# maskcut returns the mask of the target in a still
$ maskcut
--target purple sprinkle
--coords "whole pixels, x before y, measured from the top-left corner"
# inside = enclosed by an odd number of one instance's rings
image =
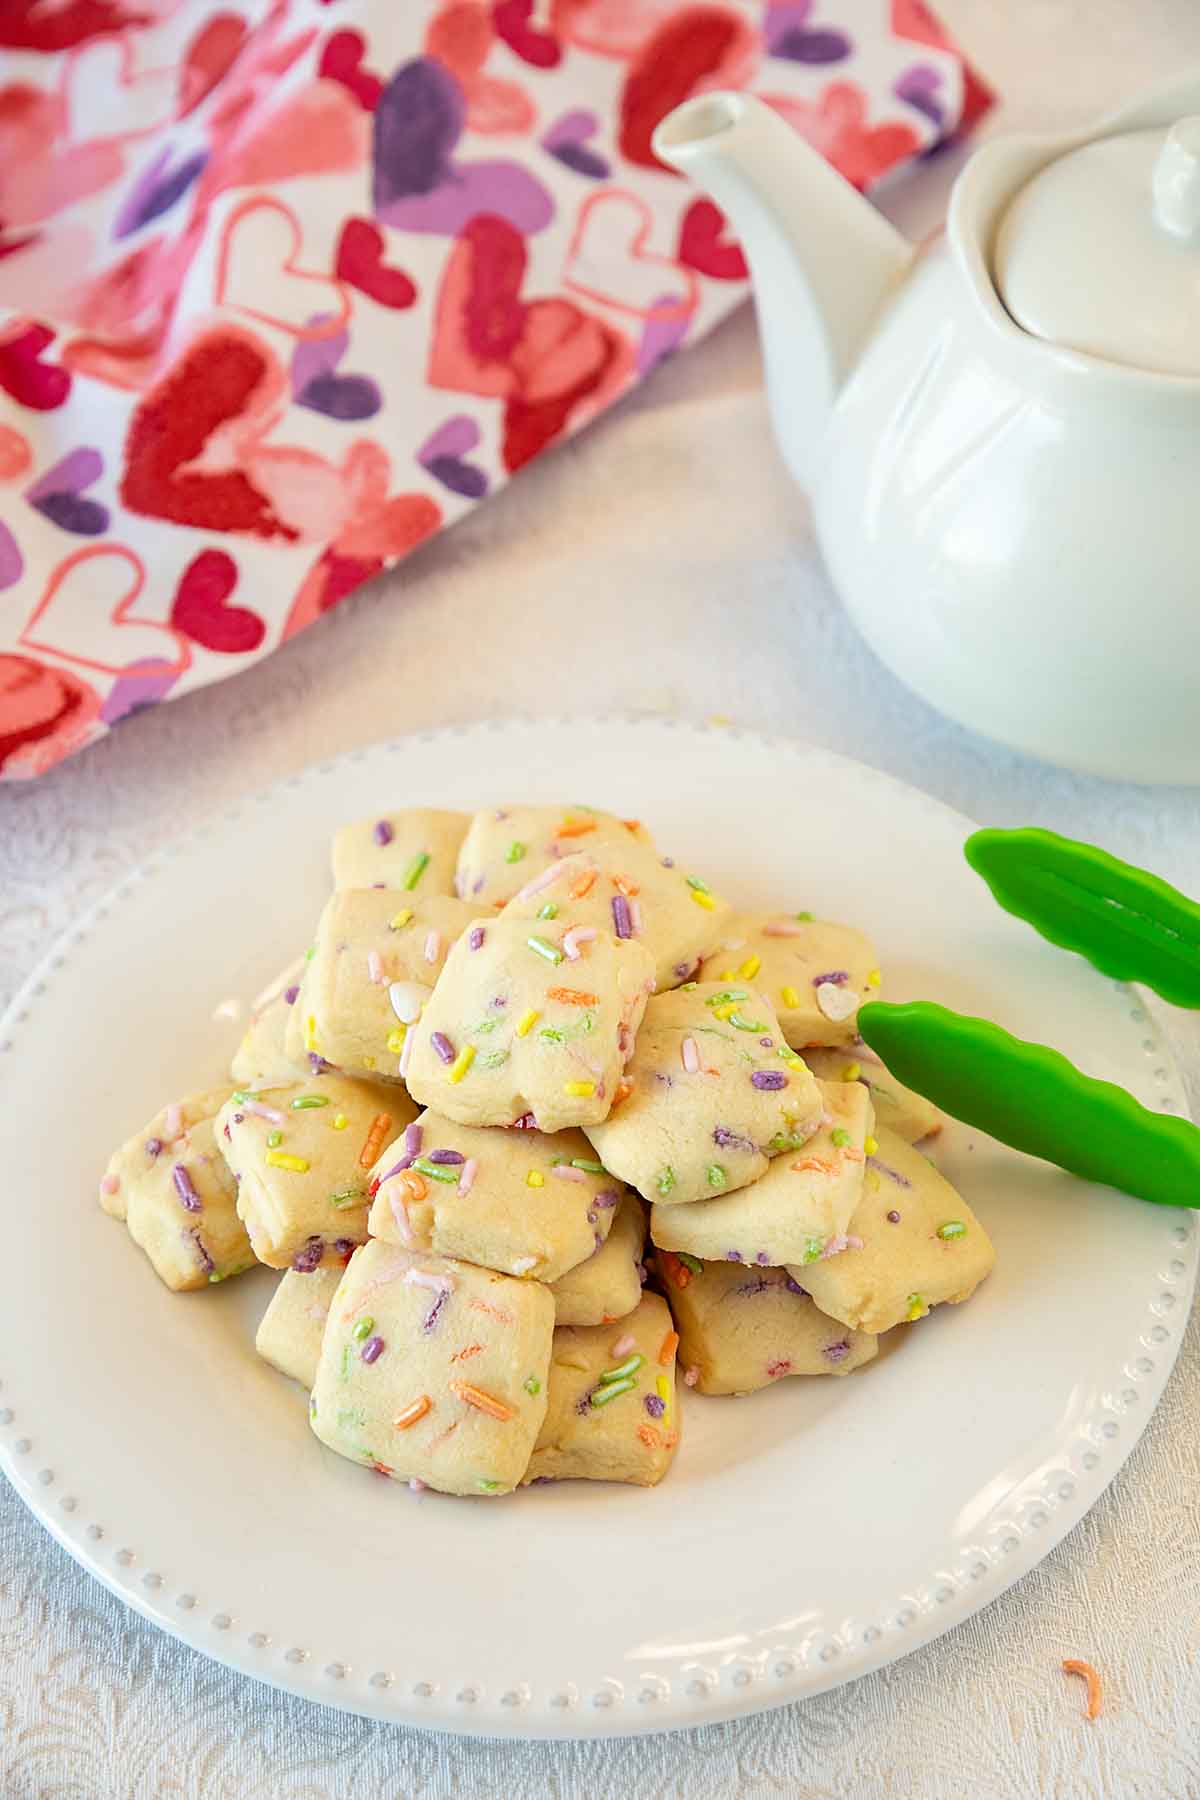
[[[455,1054],[453,1045],[444,1033],[437,1031],[432,1034],[430,1041],[435,1052],[444,1063],[448,1064],[454,1062]]]
[[[341,1238],[333,1242],[333,1251],[347,1259],[357,1247],[353,1240]]]
[[[484,876],[480,875],[474,882],[471,890],[473,894],[478,894],[484,886]]]
[[[760,1251],[756,1256],[756,1264],[763,1265],[769,1266],[771,1262],[770,1256],[764,1251]]]
[[[462,1165],[466,1160],[463,1154],[451,1149],[437,1149],[429,1152],[427,1160],[434,1164],[452,1166]]]
[[[743,1259],[741,1252],[735,1249],[728,1249],[725,1254],[725,1259],[729,1261],[740,1263]]]
[[[374,890],[380,891],[385,889],[387,884],[380,882],[371,883],[371,888]]]
[[[432,1331],[438,1321],[440,1314],[446,1303],[450,1290],[444,1287],[437,1295],[430,1310],[422,1322],[422,1329],[426,1332]]]
[[[531,1111],[523,1114],[513,1121],[509,1129],[524,1130],[534,1130],[538,1129],[535,1116]]]
[[[576,1403],[575,1410],[579,1416],[587,1416],[591,1410],[592,1396],[602,1384],[596,1383],[583,1394]]]
[[[845,986],[849,980],[849,972],[844,970],[837,970],[817,975],[812,978],[812,985],[815,987],[828,983],[838,986]]]
[[[361,1349],[361,1360],[369,1365],[378,1360],[385,1348],[385,1343],[381,1336],[376,1334],[368,1338]]]
[[[405,1128],[404,1139],[404,1150],[407,1155],[414,1156],[420,1153],[423,1139],[423,1131],[421,1126],[415,1123],[411,1123]]]
[[[760,1046],[768,1049],[773,1048],[774,1042],[772,1038],[765,1036],[759,1039]]]
[[[654,1079],[670,1088],[674,1086],[674,1079],[672,1075],[666,1072],[660,1071],[654,1071]]]
[[[635,1265],[638,1275],[640,1285],[644,1286],[649,1278],[644,1263],[638,1262]]]
[[[240,1125],[244,1121],[245,1115],[239,1111],[232,1115],[232,1122]],[[225,1134],[227,1141],[231,1141],[228,1123],[225,1127]]]
[[[161,1152],[163,1148],[163,1141],[157,1137],[151,1137],[147,1139],[145,1147],[147,1155],[151,1160],[155,1159]]]
[[[625,895],[617,894],[612,898],[611,907],[615,933],[618,938],[627,939],[633,936],[631,913]]]
[[[187,1169],[183,1164],[177,1163],[172,1170],[172,1179],[178,1196],[185,1209],[194,1213],[202,1210],[202,1203]]]
[[[588,1223],[594,1226],[598,1223],[598,1213],[593,1209],[589,1209],[585,1215]]]
[[[895,1183],[905,1188],[912,1188],[912,1181],[899,1171],[882,1162],[873,1155],[866,1158],[867,1165],[885,1175]]]
[[[296,983],[286,988],[283,996],[285,1003],[289,1006],[294,1005],[297,999],[299,991],[299,987]]]
[[[898,1211],[893,1209],[888,1212],[886,1216],[888,1221],[894,1224],[901,1222],[901,1215]]]
[[[197,1230],[193,1230],[190,1234],[195,1244],[203,1271],[207,1274],[212,1274],[215,1270],[215,1266]]]
[[[491,1000],[491,1005],[496,1008],[504,1008],[507,1004],[507,995],[498,995]]]
[[[665,1404],[661,1397],[656,1394],[651,1394],[644,1397],[644,1408],[653,1419],[661,1418],[665,1412]]]
[[[394,833],[392,826],[386,819],[381,819],[374,826],[373,835],[375,843],[380,846],[385,846],[393,841]]]
[[[311,1236],[293,1258],[291,1268],[298,1273],[311,1273],[320,1265],[324,1252],[324,1242],[320,1236]]]
[[[834,1363],[840,1362],[849,1354],[850,1346],[848,1340],[843,1339],[826,1347],[823,1353],[826,1359]]]
[[[734,1132],[723,1126],[717,1126],[712,1133],[714,1143],[720,1148],[741,1150],[752,1154],[757,1151],[757,1146],[752,1140],[745,1136]]]
[[[755,1070],[750,1077],[751,1083],[757,1090],[774,1091],[781,1090],[790,1084],[788,1078],[782,1071],[774,1070]]]
[[[332,1065],[316,1052],[308,1052],[308,1059],[311,1073],[315,1076],[322,1074],[331,1069]]]
[[[689,963],[685,962],[674,966],[673,974],[681,980],[686,979],[699,965],[696,963]]]
[[[619,1190],[604,1190],[596,1194],[593,1198],[593,1203],[596,1208],[608,1209],[618,1204],[620,1197]]]
[[[411,1167],[415,1159],[416,1151],[405,1155],[385,1172],[379,1179],[378,1186],[375,1191],[395,1175]]]
[[[741,1285],[733,1291],[736,1295],[755,1296],[771,1290],[779,1284],[767,1280],[762,1277],[758,1277],[751,1281]]]
[[[668,868],[672,868],[676,865],[674,859],[670,857],[663,857],[661,860],[664,867]]]
[[[485,940],[485,932],[482,926],[474,926],[468,936],[468,943],[470,951],[478,951],[482,946]]]
[[[594,1230],[594,1240],[595,1250],[600,1250],[603,1246],[605,1241],[604,1237],[598,1230]],[[589,1222],[593,1222],[590,1215],[589,1216]]]
[[[805,1297],[807,1291],[789,1275],[785,1280],[785,1285],[788,1291],[798,1296]]]

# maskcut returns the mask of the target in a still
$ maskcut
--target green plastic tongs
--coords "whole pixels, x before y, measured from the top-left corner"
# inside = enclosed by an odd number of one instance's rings
[[[1014,1037],[992,1022],[956,1013],[929,1001],[904,1004],[867,1003],[857,1015],[862,1036],[896,1077],[950,1114],[1007,1144],[1082,1176],[1159,1204],[1200,1207],[1200,1128],[1184,1119],[1152,1112],[1115,1084],[1088,1077],[1058,1051]],[[1082,956],[1111,978],[1142,983],[1176,1006],[1200,1009],[1200,906],[1160,879],[1093,846],[1039,829],[979,830],[965,842],[965,856],[1001,906],[1034,927],[1047,941]]]

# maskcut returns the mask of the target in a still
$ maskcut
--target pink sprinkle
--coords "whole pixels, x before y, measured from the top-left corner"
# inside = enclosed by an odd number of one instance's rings
[[[409,1480],[408,1485],[411,1492],[418,1493],[427,1491],[427,1484],[420,1478],[414,1477]]]
[[[802,925],[783,920],[769,923],[762,927],[762,935],[776,937],[793,937],[804,936],[806,928]]]
[[[583,1170],[578,1169],[567,1163],[558,1163],[551,1166],[550,1172],[557,1177],[577,1182],[586,1182],[587,1176]]]
[[[630,918],[634,935],[640,935],[643,928],[643,922],[642,913],[639,901],[631,898],[629,902]]]
[[[838,1234],[828,1240],[821,1254],[821,1261],[847,1250],[863,1249],[863,1238],[854,1235]]]
[[[375,984],[382,984],[385,978],[381,959],[377,951],[371,950],[367,957],[368,975],[371,982]]]
[[[172,1139],[179,1135],[182,1127],[181,1107],[179,1103],[172,1103],[166,1110],[164,1120],[164,1131],[167,1138]]]
[[[683,1376],[684,1383],[690,1388],[695,1386],[699,1378],[699,1370],[697,1366],[693,1365],[685,1369]]]
[[[476,1159],[468,1158],[462,1166],[457,1188],[457,1192],[461,1195],[465,1195],[470,1191],[478,1172],[478,1164]]]
[[[596,929],[588,926],[575,926],[563,934],[562,947],[569,961],[579,960],[581,953],[580,946],[595,939],[598,934]]]
[[[254,1099],[248,1099],[240,1104],[243,1111],[264,1119],[275,1125],[282,1125],[286,1122],[284,1114],[278,1110],[264,1105]]]
[[[389,1195],[389,1202],[393,1217],[405,1245],[412,1245],[414,1241],[407,1210],[406,1202],[401,1195],[393,1191]]]
[[[100,1183],[100,1189],[103,1194],[108,1195],[114,1194],[119,1190],[120,1184],[119,1178],[113,1174],[105,1174]]]
[[[408,1269],[403,1277],[404,1284],[421,1286],[440,1293],[452,1291],[455,1285],[454,1278],[419,1269]]]
[[[683,1039],[681,1046],[681,1058],[684,1069],[691,1074],[697,1072],[700,1066],[698,1049],[693,1038],[689,1036]]]
[[[409,1066],[415,1041],[416,1031],[410,1027],[406,1032],[398,1063],[398,1072],[402,1079],[407,1076]]]
[[[519,901],[530,898],[543,890],[557,879],[562,870],[564,859],[553,863],[539,875],[533,878],[517,892],[514,898]]]
[[[425,940],[424,951],[425,960],[430,963],[436,963],[441,950],[441,934],[435,930],[430,930]]]
[[[620,1337],[611,1345],[610,1354],[615,1358],[622,1358],[635,1348],[636,1340],[633,1334],[627,1333]]]

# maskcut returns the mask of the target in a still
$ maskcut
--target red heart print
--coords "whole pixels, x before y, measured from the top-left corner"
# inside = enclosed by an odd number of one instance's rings
[[[362,66],[367,46],[362,34],[355,30],[343,29],[333,33],[324,45],[318,69],[319,76],[336,82],[350,92],[366,112],[374,112],[384,87],[383,80]]]
[[[698,198],[688,208],[682,218],[677,252],[678,260],[701,273],[718,280],[742,280],[749,276],[744,254],[736,240],[727,235],[727,222],[721,210],[708,198]]]
[[[47,653],[100,673],[118,675],[140,659],[135,649],[121,655],[123,644],[114,635],[123,628],[134,627],[168,637],[175,652],[168,671],[179,675],[191,664],[191,649],[172,625],[133,615],[132,610],[145,585],[145,567],[139,554],[122,544],[110,542],[74,552],[53,570],[17,641],[22,648]],[[99,564],[115,562],[128,565],[122,592],[105,617],[95,602],[97,591],[103,592],[104,577],[96,578]],[[51,641],[41,641],[33,635],[35,627]],[[76,572],[87,567],[87,574],[77,578]]]
[[[239,422],[246,441],[268,429],[281,405],[287,379],[267,349],[250,334],[230,325],[204,332],[141,401],[131,419],[125,446],[125,466],[120,488],[121,503],[134,512],[201,529],[246,532],[259,537],[295,540],[297,532],[278,518],[267,498],[229,457],[228,468],[193,468],[217,433],[228,438]]]
[[[525,324],[526,309],[520,298],[527,257],[524,238],[509,222],[494,215],[480,215],[468,222],[448,259],[436,303],[433,335],[427,378],[432,387],[502,398],[514,391],[518,383],[510,362]]]
[[[232,66],[246,40],[247,28],[243,19],[233,13],[217,13],[202,26],[186,48],[179,74],[177,118],[184,119],[199,106]]]
[[[72,673],[49,666],[24,656],[0,653],[0,770],[12,776],[37,774],[83,742],[100,710],[99,697],[88,683]]]
[[[23,327],[18,325],[13,335],[0,342],[0,387],[22,406],[35,411],[51,411],[65,403],[71,388],[71,374],[59,366],[41,361],[41,354],[53,341],[55,333],[42,324],[31,323]]]
[[[416,286],[402,269],[387,264],[384,259],[385,241],[381,231],[371,220],[352,216],[344,223],[337,249],[335,267],[335,276],[386,307],[399,310],[412,306],[417,296]]]
[[[196,643],[211,651],[229,654],[249,653],[262,643],[266,630],[264,621],[251,609],[226,604],[238,584],[239,572],[235,560],[223,550],[209,549],[199,553],[182,573],[172,604],[171,624]]]
[[[493,0],[492,17],[495,30],[513,52],[529,65],[541,69],[555,68],[562,59],[562,50],[555,36],[550,33],[537,30],[531,23],[535,0]]]
[[[739,16],[720,6],[690,6],[670,17],[648,41],[630,66],[620,97],[619,147],[625,158],[641,166],[666,170],[651,148],[652,133],[665,116],[719,73],[722,84],[737,86],[750,71],[741,66],[757,45],[757,39]]]

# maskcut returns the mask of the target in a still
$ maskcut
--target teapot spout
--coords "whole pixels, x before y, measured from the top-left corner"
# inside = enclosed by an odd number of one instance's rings
[[[770,107],[751,95],[716,91],[685,102],[658,124],[652,146],[660,159],[696,181],[726,213],[745,251],[754,287],[763,344],[768,394],[775,431],[788,465],[801,485],[811,486],[820,462],[820,448],[833,402],[881,306],[912,260],[913,249],[886,220]]]

